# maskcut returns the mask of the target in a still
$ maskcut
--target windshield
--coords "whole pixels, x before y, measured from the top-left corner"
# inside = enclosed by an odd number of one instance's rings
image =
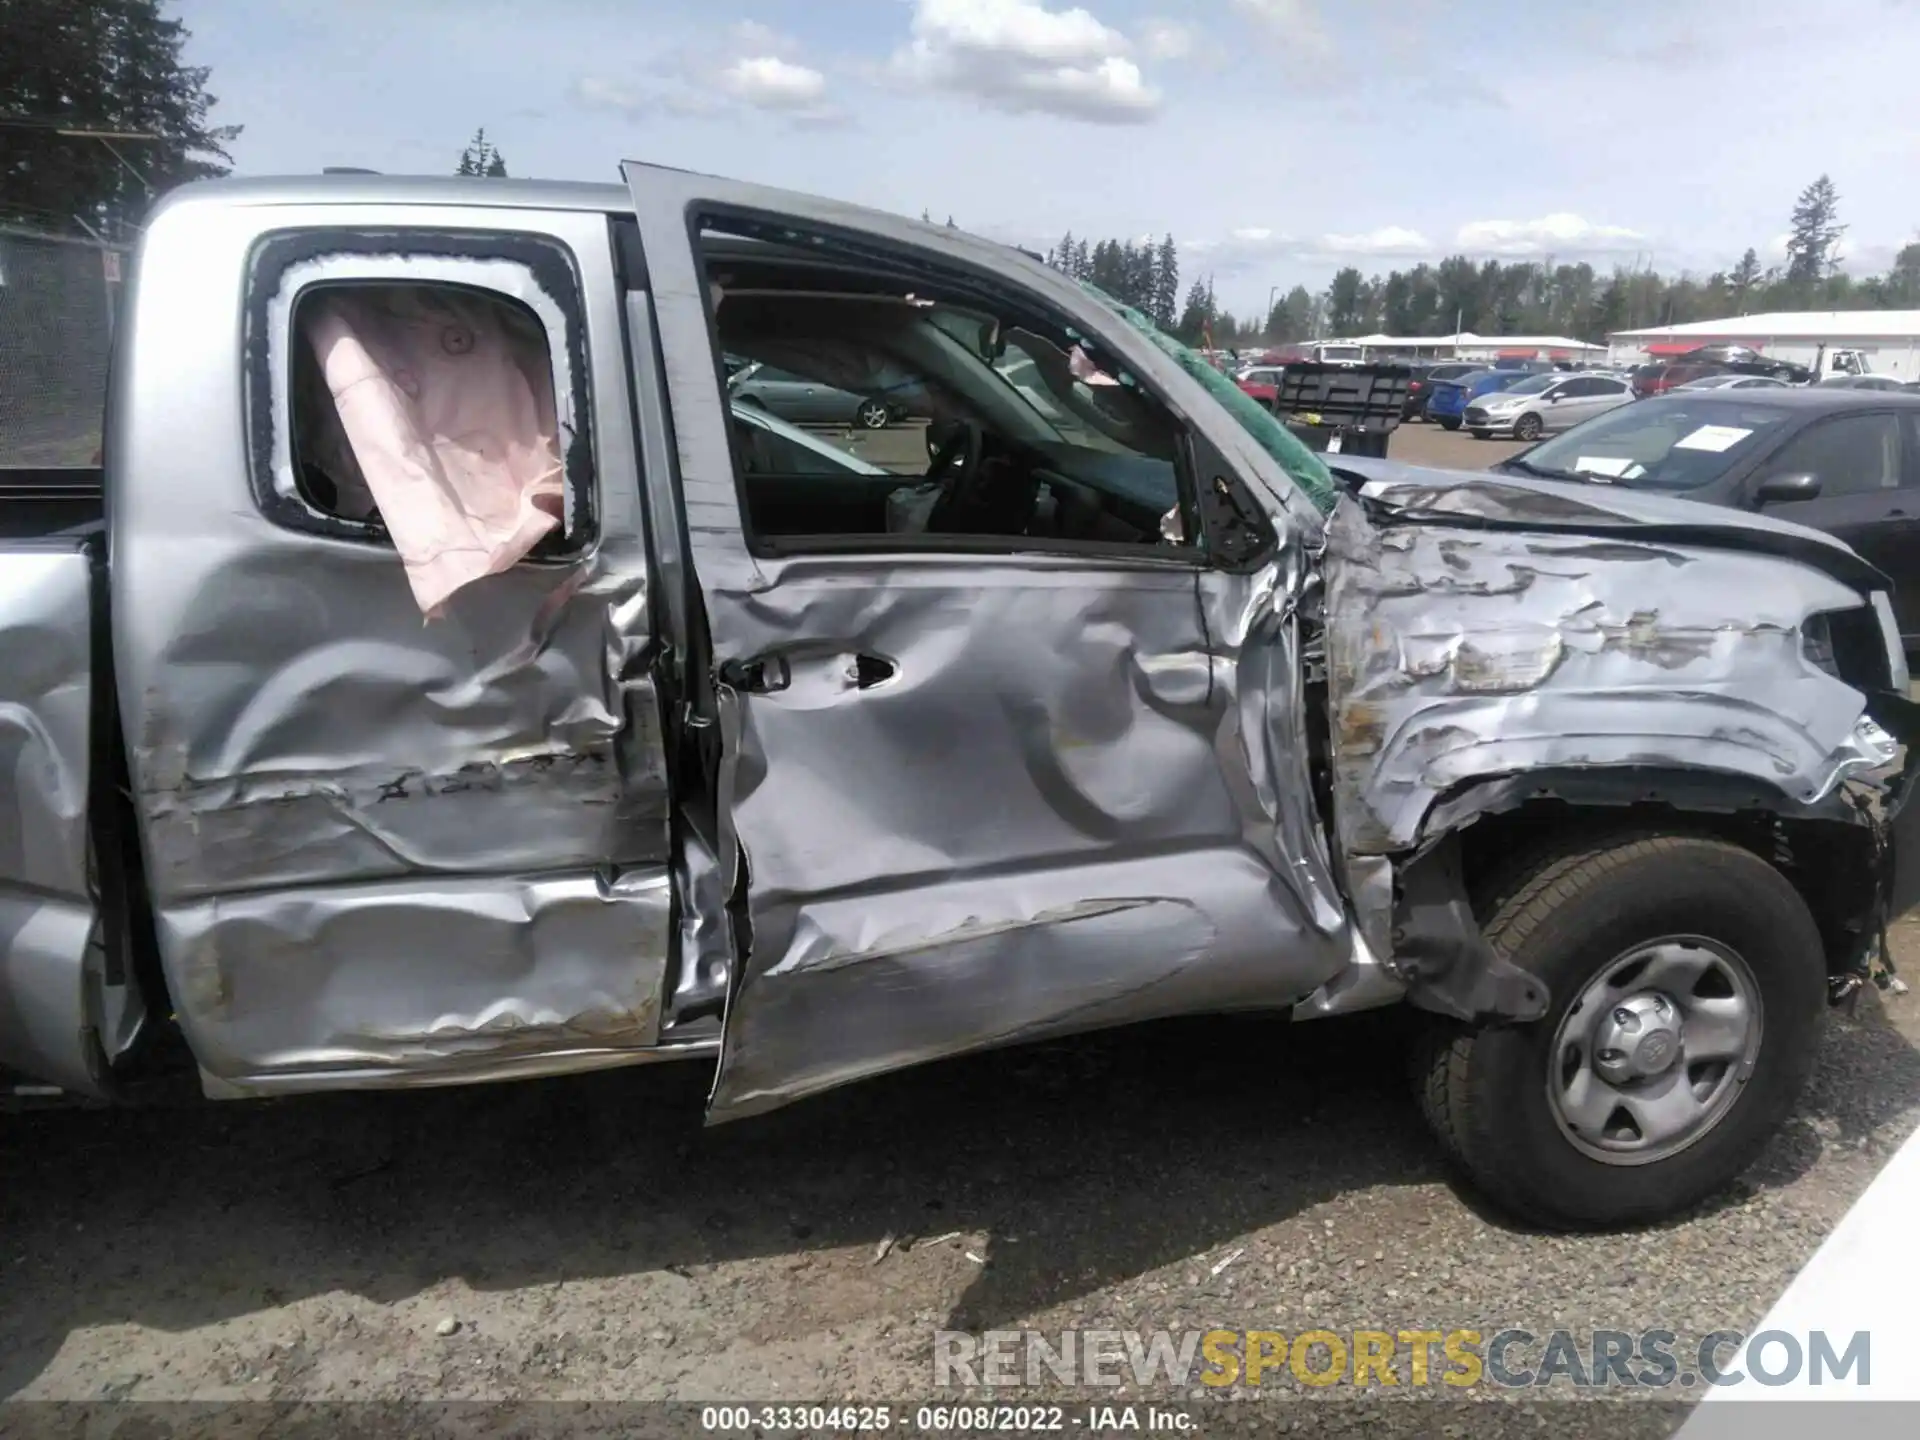
[[[1686,396],[1676,391],[1669,396],[1624,406],[1580,424],[1500,467],[1619,484],[1641,489],[1685,492],[1711,483],[1766,444],[1788,419],[1784,411],[1732,398],[1710,398],[1700,391]]]

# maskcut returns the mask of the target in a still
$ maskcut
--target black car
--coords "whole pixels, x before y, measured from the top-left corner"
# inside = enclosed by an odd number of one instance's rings
[[[1402,420],[1425,419],[1427,401],[1435,382],[1452,379],[1483,368],[1479,364],[1460,362],[1416,362],[1411,365],[1412,375],[1407,397],[1402,408]]]
[[[1788,384],[1804,384],[1812,381],[1813,373],[1803,366],[1765,356],[1751,347],[1729,343],[1717,343],[1698,347],[1678,357],[1680,363],[1712,365],[1728,372],[1778,379]]]
[[[1785,388],[1673,392],[1626,406],[1586,421],[1491,468],[1523,474],[1613,484],[1764,513],[1833,534],[1895,581],[1894,609],[1909,653],[1920,653],[1920,395],[1900,392]]]

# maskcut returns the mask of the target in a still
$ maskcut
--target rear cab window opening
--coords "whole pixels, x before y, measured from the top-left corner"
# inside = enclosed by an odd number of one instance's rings
[[[1186,428],[1167,404],[1039,302],[933,260],[742,217],[707,216],[696,231],[729,416],[738,490],[749,543],[764,553],[875,548],[1138,551],[1163,559],[1201,559]]]
[[[263,243],[253,259],[248,314],[251,464],[256,501],[268,518],[291,529],[396,548],[421,609],[430,615],[460,586],[523,561],[567,560],[591,546],[596,518],[583,340],[571,263],[553,244],[528,237],[354,236],[338,247],[322,232],[286,232]]]

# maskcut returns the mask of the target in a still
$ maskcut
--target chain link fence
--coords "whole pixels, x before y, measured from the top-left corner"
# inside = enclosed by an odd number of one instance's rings
[[[0,224],[0,467],[86,465],[97,463],[102,433],[108,364],[121,277],[129,259],[123,247]]]

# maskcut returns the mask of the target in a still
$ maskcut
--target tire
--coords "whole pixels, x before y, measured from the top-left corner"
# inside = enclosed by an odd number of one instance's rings
[[[1473,438],[1484,441],[1490,438],[1491,432],[1484,429],[1476,429],[1470,432]]]
[[[1649,1223],[1683,1212],[1728,1186],[1754,1159],[1796,1103],[1816,1058],[1826,1007],[1826,973],[1821,937],[1806,904],[1779,870],[1744,848],[1706,837],[1612,837],[1570,852],[1534,856],[1513,869],[1510,882],[1489,898],[1485,934],[1497,952],[1545,982],[1553,998],[1547,1016],[1536,1024],[1481,1027],[1431,1026],[1415,1049],[1415,1079],[1421,1107],[1448,1157],[1489,1199],[1523,1220],[1554,1229],[1601,1229]],[[1555,1045],[1589,988],[1637,947],[1667,937],[1705,940],[1738,958],[1759,1004],[1745,1078],[1736,1062],[1723,1069],[1717,1118],[1668,1153],[1648,1152],[1636,1163],[1598,1157],[1566,1131],[1553,1094],[1568,1052]],[[1589,1011],[1602,1026],[1625,1011],[1611,998]],[[1634,1144],[1603,1133],[1597,1144]]]
[[[889,408],[884,401],[870,398],[861,402],[856,412],[855,420],[860,427],[871,430],[883,429],[890,423],[892,416]]]
[[[1444,430],[1451,432],[1460,429],[1462,422],[1458,417],[1439,417],[1438,422]]]
[[[1531,442],[1539,439],[1543,432],[1543,423],[1538,415],[1528,414],[1520,416],[1514,427],[1514,435],[1517,440]]]

